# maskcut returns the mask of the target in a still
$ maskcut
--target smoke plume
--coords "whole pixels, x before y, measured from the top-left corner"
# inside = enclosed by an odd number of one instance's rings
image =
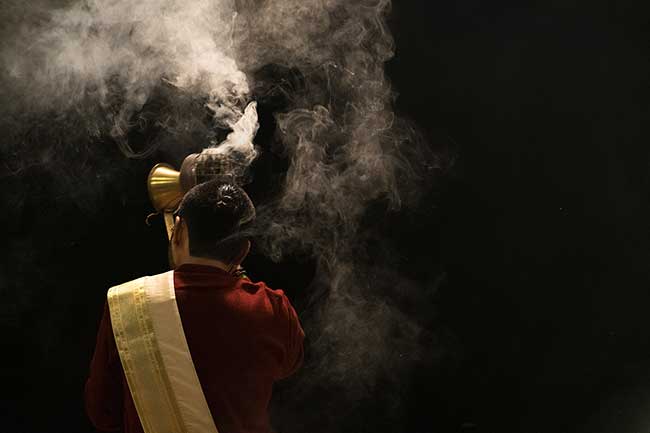
[[[177,0],[113,1],[87,0],[61,3],[58,8],[36,8],[19,1],[4,7],[25,14],[30,25],[20,25],[17,34],[2,48],[8,86],[18,88],[24,103],[23,110],[85,111],[83,116],[90,131],[107,132],[118,141],[124,152],[130,157],[150,155],[151,148],[142,153],[134,152],[128,142],[127,134],[141,119],[138,114],[150,99],[155,89],[163,82],[177,89],[179,93],[204,98],[206,107],[212,112],[215,125],[227,128],[232,128],[242,115],[249,91],[246,75],[238,67],[234,57],[232,32],[236,14],[232,2],[204,0],[182,2]],[[189,128],[188,120],[169,112],[154,121],[168,127]]]
[[[303,371],[283,396],[277,420],[288,431],[338,431],[358,428],[345,423],[367,401],[377,401],[383,412],[375,414],[377,423],[389,421],[399,414],[399,400],[410,368],[432,351],[425,346],[431,337],[420,319],[428,304],[427,291],[390,270],[395,259],[381,239],[387,214],[414,204],[443,164],[408,122],[396,116],[392,108],[395,96],[383,68],[396,50],[385,19],[390,11],[390,0],[93,0],[24,2],[13,0],[2,5],[1,16],[7,18],[0,49],[3,61],[0,96],[13,102],[1,109],[0,114],[18,132],[1,151],[7,155],[28,142],[29,131],[43,127],[44,119],[54,128],[70,131],[66,142],[114,142],[128,158],[147,158],[163,143],[179,155],[190,153],[190,141],[219,154],[240,153],[250,165],[260,152],[253,144],[258,127],[258,103],[272,107],[273,143],[261,150],[279,154],[289,162],[276,194],[259,204],[256,231],[260,250],[276,261],[296,251],[314,258],[318,271],[300,311],[309,340],[309,356]],[[115,170],[95,162],[94,169],[118,176]],[[8,175],[16,175],[25,165],[16,160]],[[309,401],[329,401],[323,406],[309,406]],[[46,149],[36,159],[47,164]],[[59,138],[59,148],[65,148],[66,138]]]

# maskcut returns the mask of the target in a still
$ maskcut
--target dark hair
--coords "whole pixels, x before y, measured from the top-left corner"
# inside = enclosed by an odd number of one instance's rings
[[[189,250],[191,255],[219,260],[226,262],[231,262],[241,253],[248,239],[242,228],[255,218],[255,208],[250,198],[242,188],[236,185],[217,180],[213,180],[196,185],[187,192],[181,202],[176,212],[186,223],[189,236]]]

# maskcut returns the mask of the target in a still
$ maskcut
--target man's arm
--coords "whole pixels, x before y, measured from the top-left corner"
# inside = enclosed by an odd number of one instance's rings
[[[108,306],[107,302],[104,307],[104,312],[98,331],[95,351],[90,366],[89,376],[85,386],[84,396],[86,412],[92,423],[99,430],[105,432],[119,431],[122,426],[122,410],[123,404],[122,373],[120,361],[114,339]]]
[[[286,350],[284,366],[280,379],[286,378],[296,372],[302,365],[304,357],[304,352],[303,343],[305,334],[302,328],[296,312],[286,296],[283,296],[283,305],[288,321],[288,329],[286,341]]]

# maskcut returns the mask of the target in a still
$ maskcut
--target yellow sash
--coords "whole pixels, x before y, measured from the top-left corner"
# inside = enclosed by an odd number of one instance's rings
[[[173,281],[173,271],[154,276],[142,278],[111,288],[108,293],[108,301],[114,336],[129,388],[145,433],[218,433],[197,376],[186,341],[176,302]]]

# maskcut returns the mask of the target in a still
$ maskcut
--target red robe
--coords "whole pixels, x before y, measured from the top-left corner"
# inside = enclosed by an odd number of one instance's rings
[[[269,289],[263,282],[256,283],[235,277],[217,268],[198,265],[183,265],[174,272],[174,285],[179,312],[194,365],[214,421],[220,433],[271,433],[268,412],[273,383],[292,374],[302,363],[304,334],[295,311],[282,291]],[[103,317],[99,328],[96,347],[85,388],[86,411],[92,423],[99,431],[133,433],[139,433],[143,431],[124,375],[113,335],[108,306],[105,305]]]

